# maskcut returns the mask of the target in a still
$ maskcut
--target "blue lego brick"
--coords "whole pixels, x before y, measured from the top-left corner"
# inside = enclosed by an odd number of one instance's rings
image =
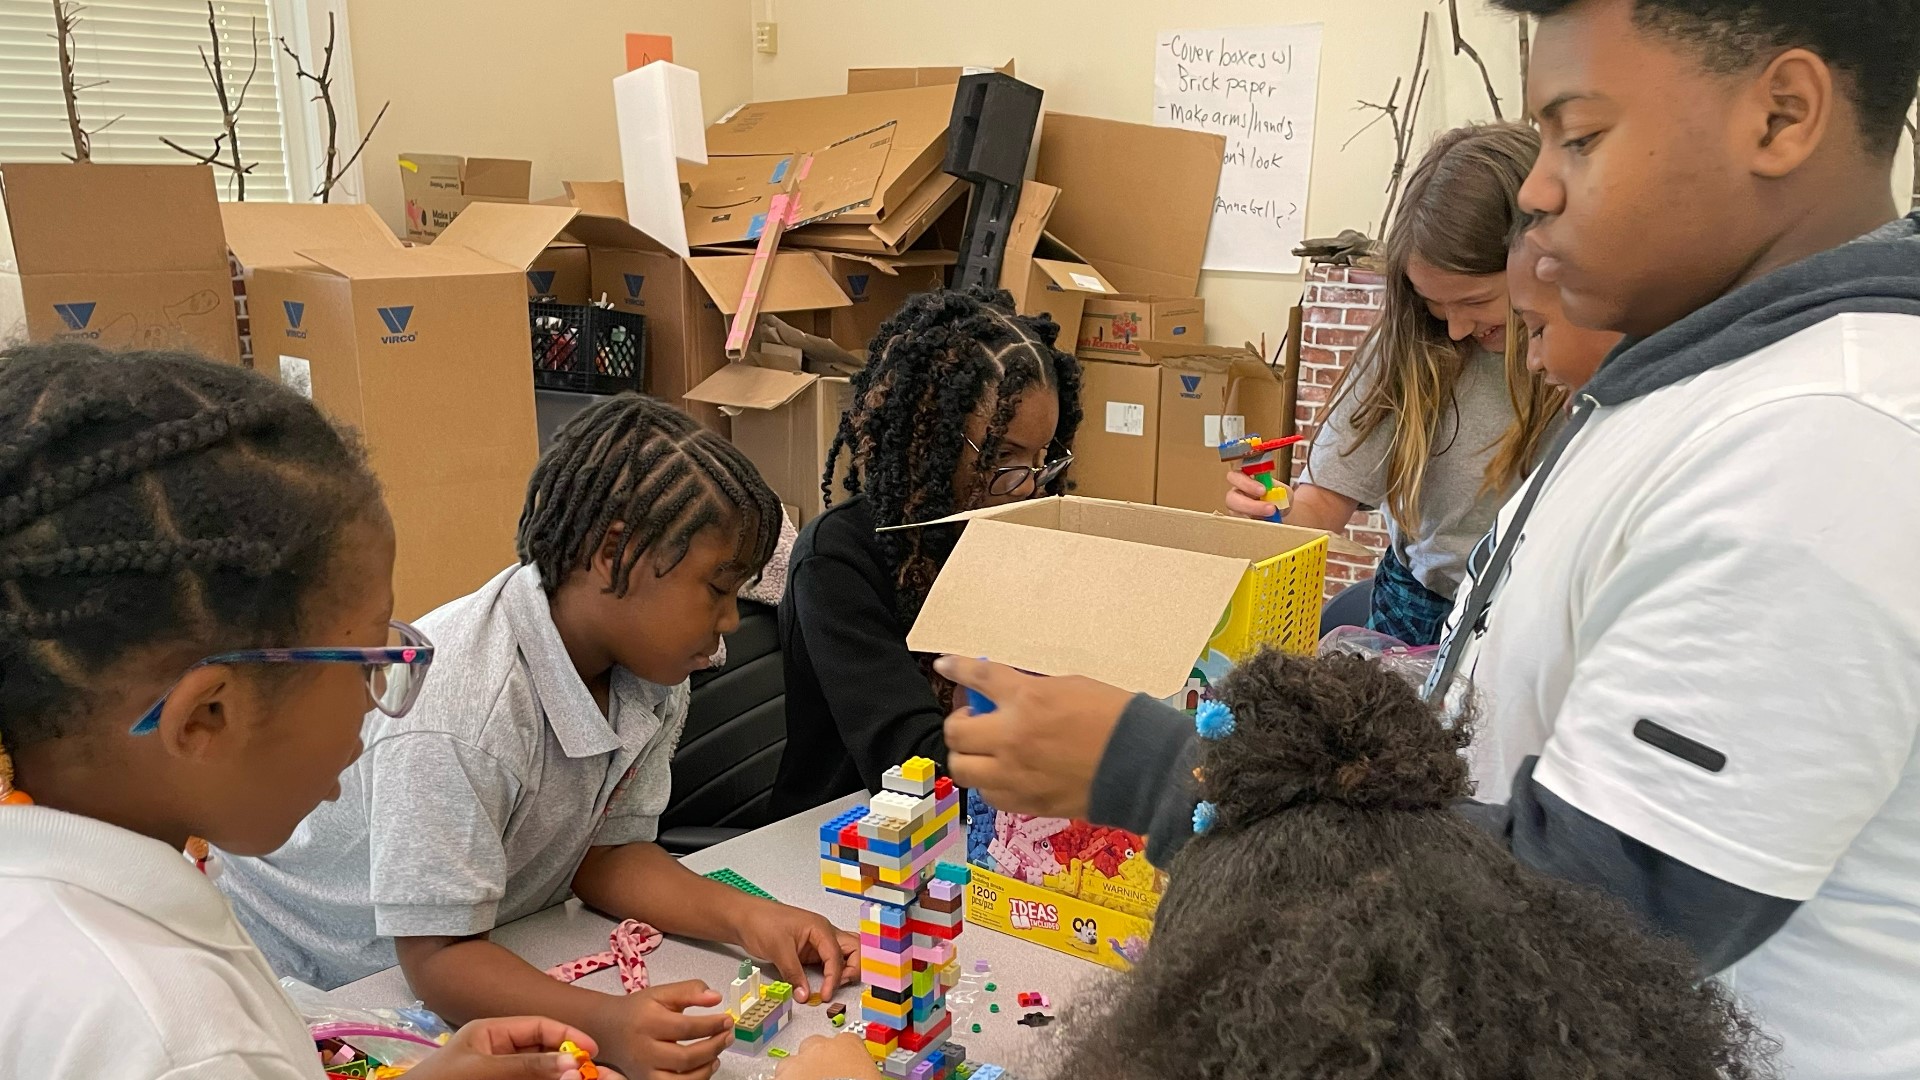
[[[981,1064],[971,1075],[969,1080],[1005,1080],[1005,1074],[1003,1069],[997,1065]]]
[[[892,843],[880,838],[868,836],[865,839],[866,849],[875,853],[898,857],[905,856],[912,850],[913,846],[910,841],[904,840],[898,843]]]
[[[862,1007],[862,1018],[865,1022],[895,1029],[900,1022],[900,1018],[890,1016],[880,1011]]]
[[[854,824],[867,817],[870,811],[867,806],[856,806],[823,824],[820,828],[820,837],[823,842],[837,842],[841,831],[847,824]]]
[[[965,865],[942,861],[936,866],[935,876],[939,879],[953,882],[960,885],[965,885],[971,882],[971,869]]]

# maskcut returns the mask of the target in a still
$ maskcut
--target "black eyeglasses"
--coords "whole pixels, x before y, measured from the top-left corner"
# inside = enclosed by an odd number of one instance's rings
[[[1074,460],[1071,452],[1066,452],[1059,457],[1037,466],[1027,465],[1003,466],[994,468],[989,479],[988,493],[997,496],[1011,495],[1018,491],[1031,479],[1036,491],[1043,490],[1056,480],[1067,470]],[[984,450],[969,437],[965,437],[967,443],[976,454],[984,454]]]

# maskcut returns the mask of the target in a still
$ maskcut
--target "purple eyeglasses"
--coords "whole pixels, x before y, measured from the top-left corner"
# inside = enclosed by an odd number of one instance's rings
[[[370,698],[377,709],[390,717],[403,717],[413,705],[424,682],[435,651],[433,644],[418,630],[403,621],[391,621],[390,646],[378,648],[319,647],[233,651],[208,657],[189,667],[188,672],[210,665],[300,663],[349,663],[362,665]],[[169,688],[129,731],[134,735],[150,734],[157,729],[161,712],[174,688]]]

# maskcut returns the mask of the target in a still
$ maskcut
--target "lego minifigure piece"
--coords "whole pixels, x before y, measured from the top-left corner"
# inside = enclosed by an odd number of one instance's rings
[[[982,1025],[978,1023],[974,1023],[971,1027],[971,1031],[976,1034],[981,1033],[982,1031]]]

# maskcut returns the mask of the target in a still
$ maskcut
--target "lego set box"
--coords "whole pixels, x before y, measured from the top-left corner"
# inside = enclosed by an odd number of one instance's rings
[[[1235,662],[1267,646],[1305,654],[1315,647],[1329,536],[1322,532],[1162,507],[1065,496],[960,514],[968,523],[907,638],[914,652],[982,656],[1037,675],[1083,675],[1194,711]],[[1164,879],[1146,860],[1144,839],[1120,830],[998,811],[972,796],[968,805],[969,921],[1111,967],[1126,969],[1145,943]]]

